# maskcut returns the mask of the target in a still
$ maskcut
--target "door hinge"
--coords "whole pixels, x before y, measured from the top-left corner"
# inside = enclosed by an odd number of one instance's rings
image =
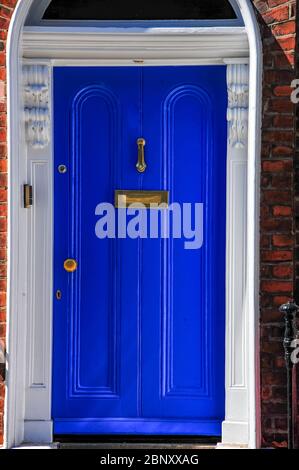
[[[4,344],[2,340],[0,340],[0,379],[2,378],[3,381],[5,381],[6,369],[6,354]]]
[[[32,206],[33,202],[32,190],[32,186],[28,184],[25,184],[24,187],[24,208],[29,208]]]

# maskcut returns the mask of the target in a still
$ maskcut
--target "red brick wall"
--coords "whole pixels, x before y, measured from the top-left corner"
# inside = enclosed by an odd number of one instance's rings
[[[295,13],[296,1],[276,0],[253,0],[262,31],[264,51],[264,75],[263,98],[261,205],[261,281],[260,285],[261,315],[260,319],[261,331],[261,382],[262,446],[273,446],[284,445],[286,438],[285,376],[282,343],[283,325],[277,308],[281,303],[293,297],[294,293],[294,249],[295,245],[294,194],[295,111],[290,101],[290,84],[295,75],[294,67],[295,59]],[[7,187],[6,162],[7,154],[6,137],[5,53],[6,39],[9,20],[17,0],[6,0],[0,3],[0,339],[5,342],[6,266]],[[0,446],[3,438],[3,414],[4,394],[3,371],[0,370]]]
[[[295,128],[295,108],[290,99],[291,90],[290,85],[296,74],[294,67],[295,61],[296,27],[296,2],[281,0],[254,1],[257,10],[262,32],[264,59],[262,142],[261,207],[261,272],[260,291],[261,313],[260,321],[261,329],[261,380],[262,446],[286,446],[286,399],[284,354],[282,345],[283,323],[277,307],[294,296],[294,252],[295,242],[294,209],[294,172]]]
[[[295,286],[295,295],[296,303],[299,304],[299,103],[296,110],[296,142],[295,165],[295,206],[296,228],[296,241],[295,270],[296,283]],[[295,404],[296,409],[295,411],[297,442],[298,449],[299,447],[299,371],[296,370],[297,374],[295,384],[297,385],[297,389]],[[296,41],[297,45],[296,50],[296,73],[298,79],[299,77],[299,21],[297,21],[297,36]],[[298,1],[297,11],[299,12],[299,3]],[[299,18],[298,13],[296,18]],[[299,327],[299,320],[297,324]]]

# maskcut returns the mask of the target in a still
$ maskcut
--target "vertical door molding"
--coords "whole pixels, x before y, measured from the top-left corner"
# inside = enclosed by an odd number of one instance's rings
[[[248,111],[249,89],[249,67],[246,63],[227,64],[228,108],[227,114],[228,126],[227,171],[227,231],[226,254],[226,389],[226,413],[223,425],[222,444],[241,444],[248,445],[249,432],[248,399],[248,325],[246,301],[247,212],[248,140]]]
[[[53,241],[52,230],[52,159],[50,105],[51,101],[51,69],[47,63],[23,64],[24,123],[27,152],[27,182],[33,187],[33,205],[28,210],[28,287],[26,360],[27,364],[25,395],[25,415],[24,438],[25,442],[52,442],[51,401],[52,338],[52,262],[53,258],[52,249]]]

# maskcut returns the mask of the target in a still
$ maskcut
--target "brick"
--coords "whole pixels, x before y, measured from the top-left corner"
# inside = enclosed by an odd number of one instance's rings
[[[262,261],[291,261],[293,258],[293,252],[289,250],[288,250],[266,251],[262,250],[261,257]]]
[[[3,143],[0,142],[0,159],[6,159],[7,157],[7,145]]]
[[[261,350],[262,352],[266,352],[274,354],[280,353],[283,351],[283,347],[280,341],[266,341],[264,338],[261,344]],[[271,381],[271,377],[267,379],[264,374],[261,381],[265,384],[272,385],[275,383]],[[279,386],[281,382],[277,377],[276,381]]]
[[[2,278],[6,278],[7,274],[7,268],[6,263],[2,263],[4,262],[0,263],[0,277]]]
[[[1,29],[5,29],[8,30],[9,26],[9,19],[1,17],[0,18],[0,27]]]
[[[7,244],[7,234],[5,233],[0,233],[0,247],[5,247]]]
[[[0,247],[0,262],[2,261],[6,261],[7,259],[7,250],[5,249],[1,249]]]
[[[6,293],[4,292],[0,292],[0,307],[5,307],[6,305]]]
[[[283,6],[276,8],[266,12],[263,16],[263,20],[268,24],[278,22],[289,19],[289,10],[288,5],[283,5]]]
[[[264,323],[269,323],[278,322],[282,320],[282,318],[281,314],[278,309],[279,308],[274,308],[274,302],[272,297],[271,302],[271,308],[267,308],[262,309],[261,316],[261,321]],[[279,306],[280,305],[285,302],[279,302]]]
[[[292,194],[288,191],[278,191],[268,190],[266,191],[265,191],[263,196],[265,201],[271,203],[279,203],[288,202],[292,200]],[[1,189],[0,191],[0,201],[1,199]]]
[[[260,225],[261,225],[261,229],[265,231],[266,232],[278,232],[276,231],[289,233],[292,229],[293,224],[292,220],[286,219],[270,218],[266,218],[268,219],[262,219]]]
[[[293,273],[293,269],[292,265],[279,265],[273,267],[273,276],[279,278],[292,278]]]
[[[273,386],[272,389],[273,398],[276,399],[281,399],[285,400],[286,394],[286,386]]]
[[[290,160],[278,161],[279,160],[272,161],[268,160],[270,161],[264,161],[262,165],[263,171],[268,172],[281,172],[288,171],[292,170],[293,164],[294,163]]]
[[[279,206],[274,206],[272,210],[273,210],[273,215],[275,216],[282,217],[286,217],[291,216],[293,212],[292,207],[288,206],[281,206],[277,205]]]
[[[288,296],[274,296],[272,300],[273,302],[273,306],[278,306],[278,307],[283,304],[289,302],[291,300],[293,300]]]
[[[0,101],[0,113],[6,112],[7,111],[6,98],[4,98],[3,101]],[[4,142],[0,142],[0,143],[4,145],[5,144],[6,146],[6,141],[2,141]]]
[[[263,174],[261,176],[261,189],[265,189],[270,187],[271,183],[271,176]],[[265,207],[264,205],[263,208]],[[267,209],[262,209],[265,210]]]
[[[293,288],[293,284],[292,282],[284,281],[277,281],[273,280],[271,281],[262,281],[261,284],[261,288],[264,292],[279,293],[283,293],[288,292],[286,293],[291,293]]]
[[[273,66],[276,68],[281,69],[285,69],[289,70],[290,66],[294,66],[295,62],[295,56],[294,52],[287,52],[285,53],[275,54],[274,58],[274,62]]]
[[[277,43],[278,47],[279,47],[285,51],[295,50],[296,44],[295,37],[293,36],[290,37],[277,37]]]
[[[265,219],[265,218],[269,217],[270,213],[270,207],[266,205],[263,205],[260,209],[260,214],[261,218]]]
[[[12,14],[12,10],[3,5],[4,1],[1,5],[0,3],[0,17],[7,18],[5,19],[10,19],[10,18]]]
[[[280,99],[279,98],[275,99],[269,100],[267,110],[271,112],[280,113],[292,113],[294,106],[290,99],[284,99],[286,98]],[[279,135],[278,140],[282,141],[283,142],[287,141],[290,139],[285,135],[287,134],[280,134],[276,131],[271,131],[273,135],[274,132],[275,132]],[[268,133],[264,132],[264,138]],[[293,139],[293,133],[294,132],[290,133],[292,137]]]
[[[0,338],[5,338],[6,334],[6,323],[2,322],[4,323],[0,323]]]
[[[266,0],[258,0],[256,1],[255,2],[255,6],[259,13],[263,13],[267,11],[268,9],[268,4]]]
[[[269,400],[270,397],[271,399],[272,393],[272,388],[269,386],[263,386],[261,389],[261,396],[263,400]]]
[[[5,67],[1,66],[3,67],[0,67],[0,79],[1,81],[5,81],[6,79],[6,71]]]
[[[6,6],[11,8],[15,7],[16,3],[17,5],[18,0],[5,0],[5,4]]]
[[[273,26],[272,31],[275,36],[281,36],[293,34],[296,32],[296,25],[294,21],[289,21]]]
[[[284,368],[286,366],[285,359],[284,357],[280,356],[276,356],[275,361],[275,367],[278,368]]]
[[[291,4],[290,5],[290,18],[295,17],[296,9],[296,7],[295,0],[293,0]]]
[[[294,242],[292,238],[290,236],[282,235],[273,235],[272,240],[273,245],[279,247],[285,247],[292,246]]]
[[[7,200],[7,189],[1,189],[0,187],[0,203],[2,202],[6,202]]]
[[[292,172],[288,173],[280,172],[282,173],[277,173],[272,175],[271,184],[272,189],[276,189],[279,190],[282,188],[288,188],[292,187],[293,183]]]
[[[284,370],[272,370],[270,371],[265,371],[261,379],[263,384],[267,384],[272,386],[275,385],[280,385],[281,383],[285,383],[286,377],[286,371]],[[268,408],[271,406],[276,406],[276,413],[280,413],[282,410],[281,406],[282,404],[267,403],[264,407]],[[280,349],[283,353],[283,346],[277,342],[273,342],[273,346],[276,345],[274,346],[280,345],[281,349]],[[275,347],[275,352],[279,349]],[[274,410],[273,408],[273,412],[275,412]]]
[[[0,172],[3,173],[7,172],[7,160],[1,160],[0,158]]]
[[[286,0],[268,0],[267,2],[269,7],[271,8],[275,7],[279,5],[282,5],[286,3]]]
[[[285,448],[285,450],[288,446],[285,434],[279,438],[280,437],[275,434],[269,436],[270,440],[274,439],[273,440],[271,443],[272,447],[277,448]]]
[[[4,187],[7,188],[8,184],[7,178],[7,174],[1,174],[0,172],[0,187]]]
[[[263,135],[263,137],[264,141],[273,142],[278,142],[285,143],[292,142],[294,138],[294,133],[290,131],[283,131],[277,130],[279,131],[265,131]],[[275,100],[275,103],[282,105],[283,102],[285,106],[289,103],[288,102]],[[291,108],[292,110],[294,106],[291,102]]]
[[[7,219],[2,217],[2,219],[0,216],[0,232],[7,232]]]
[[[271,85],[275,85],[276,84],[282,86],[280,85],[285,85],[289,86],[293,79],[296,78],[293,71],[287,70],[266,70],[264,73],[264,78],[265,82]],[[1,57],[1,52],[0,55]]]
[[[270,245],[271,239],[269,235],[263,234],[262,234],[260,238],[260,246],[266,248],[270,247]]]
[[[294,126],[294,118],[291,114],[290,116],[280,114],[273,117],[273,127],[280,128],[292,129]]]
[[[262,310],[268,308],[266,309],[271,308],[273,301],[273,295],[268,293],[266,293],[262,291],[260,291],[260,306]]]
[[[278,156],[284,156],[284,155],[288,156],[292,155],[294,151],[292,147],[284,145],[279,145],[278,147],[276,144],[272,151],[273,155]]]
[[[0,219],[1,221],[1,217],[6,216],[7,216],[8,211],[7,206],[8,205],[4,203],[0,203]]]
[[[263,266],[262,264],[260,271],[262,280],[263,279],[267,279],[272,278],[272,274],[271,267],[270,265],[264,264]]]
[[[276,324],[274,325],[262,325],[261,328],[261,337],[265,338],[265,339],[270,341],[274,340],[280,342],[282,340],[284,332],[284,325],[282,322],[281,325]]]

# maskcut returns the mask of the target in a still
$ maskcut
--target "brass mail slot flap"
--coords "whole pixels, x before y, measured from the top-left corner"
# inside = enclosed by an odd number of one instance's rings
[[[152,204],[156,205],[165,204],[168,208],[169,200],[169,191],[147,191],[125,190],[115,190],[115,208],[126,208],[133,204],[143,204],[146,208],[150,208]]]

